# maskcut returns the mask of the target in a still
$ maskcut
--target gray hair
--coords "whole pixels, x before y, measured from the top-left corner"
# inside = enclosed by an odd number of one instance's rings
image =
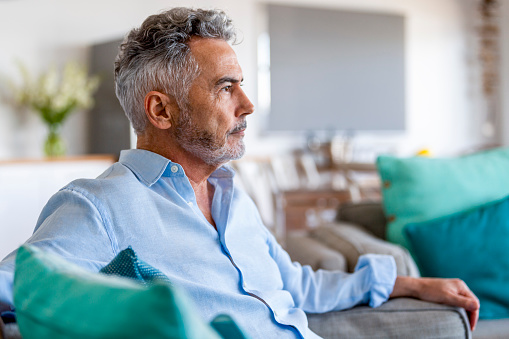
[[[130,31],[120,46],[119,52],[115,61],[115,88],[117,96],[136,133],[139,134],[145,130],[147,123],[144,107],[144,98],[149,91],[159,91],[174,96],[180,108],[187,106],[190,87],[200,72],[196,61],[190,52],[188,43],[192,36],[207,38],[215,38],[227,41],[235,40],[235,31],[231,20],[222,10],[209,10],[186,8],[181,7],[172,9],[159,14],[150,16],[143,22],[141,26]]]

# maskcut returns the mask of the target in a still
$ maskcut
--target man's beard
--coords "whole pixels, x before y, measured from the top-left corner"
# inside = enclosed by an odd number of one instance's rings
[[[231,160],[236,160],[242,157],[245,151],[245,146],[241,137],[235,145],[228,145],[228,138],[231,134],[242,130],[246,128],[247,124],[245,120],[241,122],[226,134],[224,138],[206,130],[200,130],[193,123],[191,116],[188,110],[182,109],[178,117],[175,132],[176,139],[182,148],[197,157],[203,160],[206,164],[217,166],[225,163]]]

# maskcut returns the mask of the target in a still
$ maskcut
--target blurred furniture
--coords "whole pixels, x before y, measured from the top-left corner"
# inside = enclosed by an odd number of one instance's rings
[[[298,257],[301,264],[309,265],[314,269],[330,269],[330,265],[325,267],[320,265],[321,262],[327,262],[315,255],[302,258],[300,252],[304,250],[309,253],[322,253],[324,247],[334,251],[343,257],[345,271],[352,273],[360,255],[372,253],[392,255],[395,259],[398,275],[419,277],[419,272],[415,263],[409,253],[404,247],[387,242],[377,234],[384,236],[386,221],[380,202],[365,202],[363,203],[343,203],[337,210],[337,214],[334,221],[322,224],[305,233],[292,233],[287,236],[287,250],[294,261]],[[302,242],[302,237],[312,239],[314,243],[306,243]]]
[[[132,131],[129,120],[127,119],[118,99],[115,94],[114,77],[112,69],[112,61],[116,58],[122,39],[95,44],[90,47],[90,70],[91,74],[101,74],[101,82],[97,91],[94,96],[95,106],[89,111],[87,124],[88,144],[87,152],[93,154],[112,154],[119,158],[121,149],[122,150],[131,148]]]
[[[240,160],[229,163],[236,170],[235,184],[240,187],[251,197],[258,208],[261,217],[265,225],[276,237],[279,240],[283,239],[285,234],[285,226],[283,202],[280,190],[271,167],[270,157],[247,157]]]
[[[111,155],[97,155],[35,160],[24,160],[0,161],[0,258],[3,258],[30,237],[32,233],[41,210],[52,195],[72,180],[79,178],[95,178],[117,160]]]
[[[351,200],[357,202],[367,200],[381,200],[380,187],[380,179],[376,171],[376,165],[372,163],[344,162],[334,162],[332,166],[332,171],[336,176],[340,175],[346,181],[345,185],[350,193],[351,195]]]
[[[347,190],[336,190],[323,188],[314,190],[306,189],[301,189],[285,191],[281,191],[281,196],[284,201],[284,209],[285,225],[286,232],[290,232],[298,230],[306,230],[312,228],[317,227],[321,222],[334,219],[336,209],[340,203],[350,201],[351,199],[351,193]]]
[[[236,181],[252,198],[257,205],[263,220],[267,227],[272,230],[279,240],[284,243],[287,233],[302,232],[313,228],[324,222],[329,222],[334,219],[337,207],[342,203],[352,201],[380,200],[379,178],[376,172],[374,164],[362,163],[332,162],[332,157],[328,149],[327,161],[318,164],[312,153],[299,151],[294,153],[267,157],[246,157],[231,164],[237,172]]]

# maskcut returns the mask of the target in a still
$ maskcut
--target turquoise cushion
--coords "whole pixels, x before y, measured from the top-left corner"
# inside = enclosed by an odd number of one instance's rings
[[[481,305],[480,314],[481,318],[489,319],[509,317],[509,197],[504,199],[475,209],[430,221],[421,223],[413,223],[406,226],[405,231],[414,253],[415,258],[423,276],[460,278],[464,280],[480,300]]]
[[[509,195],[509,148],[501,148],[460,157],[447,159],[440,159],[420,157],[408,158],[398,158],[387,156],[378,157],[377,165],[382,182],[382,191],[384,206],[384,210],[388,220],[387,239],[393,242],[409,247],[403,231],[405,225],[409,223],[426,221],[445,216],[482,205],[489,202],[497,200]]]
[[[211,323],[211,326],[225,339],[247,339],[248,337],[233,320],[229,315],[224,315],[224,314],[215,317]]]
[[[186,296],[176,288],[157,279],[153,284],[144,285],[130,279],[89,272],[69,262],[54,254],[45,252],[29,245],[23,245],[17,252],[14,282],[14,301],[20,331],[24,339],[101,338],[220,338],[216,331],[202,321]]]

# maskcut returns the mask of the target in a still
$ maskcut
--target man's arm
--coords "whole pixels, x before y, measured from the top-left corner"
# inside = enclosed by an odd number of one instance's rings
[[[308,266],[302,266],[298,263],[292,261],[287,252],[282,248],[268,231],[264,229],[267,234],[270,254],[279,267],[285,290],[291,294],[296,307],[308,313],[321,313],[346,309],[362,304],[368,304],[372,307],[377,307],[386,301],[392,291],[396,278],[396,265],[393,256],[370,254],[361,256],[356,266],[354,273],[320,270],[314,271]]]
[[[397,276],[393,291],[389,298],[406,297],[411,297],[427,301],[445,304],[464,308],[469,315],[471,329],[474,330],[478,321],[480,304],[478,299],[463,281],[459,279],[418,278]]]
[[[63,189],[52,197],[44,208],[38,221],[35,232],[26,242],[44,250],[51,251],[80,266],[93,271],[97,271],[109,262],[116,254],[113,249],[112,242],[104,226],[103,219],[96,206],[81,193],[71,189]],[[16,250],[0,262],[0,301],[13,305],[13,282]]]

